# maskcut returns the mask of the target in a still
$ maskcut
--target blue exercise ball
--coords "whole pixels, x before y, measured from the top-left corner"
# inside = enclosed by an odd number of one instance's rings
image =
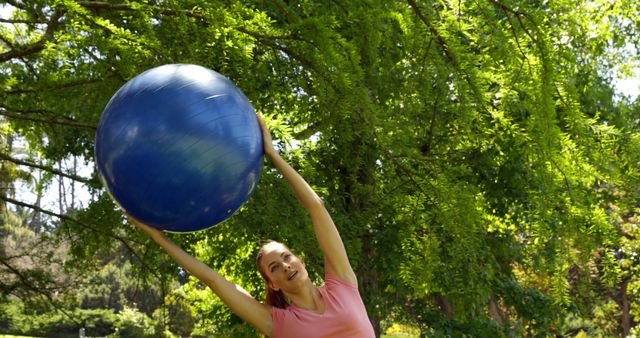
[[[261,130],[254,110],[245,95],[229,80],[217,72],[197,65],[169,64],[148,70],[132,79],[116,92],[107,105],[101,117],[96,136],[96,161],[103,183],[112,197],[127,213],[148,225],[171,232],[191,232],[211,227],[231,217],[249,198],[260,178],[263,159],[263,142]]]

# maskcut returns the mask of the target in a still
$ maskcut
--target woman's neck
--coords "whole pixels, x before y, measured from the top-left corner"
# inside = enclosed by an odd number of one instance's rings
[[[322,295],[319,290],[318,287],[311,283],[309,283],[307,287],[301,289],[300,292],[292,293],[285,293],[289,299],[290,304],[302,309],[318,313],[324,313],[324,301]]]

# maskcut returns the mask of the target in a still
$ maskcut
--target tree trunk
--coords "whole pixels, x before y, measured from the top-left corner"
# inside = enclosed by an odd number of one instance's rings
[[[379,280],[378,275],[374,268],[370,265],[364,265],[359,269],[358,276],[361,281],[362,287],[364,292],[362,293],[369,295],[379,295]],[[382,333],[380,323],[383,319],[375,308],[369,307],[369,315],[376,337],[380,337]],[[375,248],[372,247],[371,241],[363,241],[362,254],[363,260],[369,262],[375,259]]]
[[[347,129],[344,133],[357,135],[347,143],[343,144],[344,149],[348,149],[353,156],[346,161],[341,160],[341,164],[338,168],[341,173],[345,209],[353,222],[354,232],[361,241],[360,251],[364,264],[360,264],[357,268],[357,273],[361,288],[360,292],[368,310],[368,314],[377,338],[381,335],[380,323],[385,313],[378,301],[383,298],[379,286],[379,277],[374,263],[378,255],[375,243],[371,239],[372,235],[367,224],[376,224],[371,218],[370,210],[372,205],[373,191],[375,191],[376,178],[375,174],[376,148],[371,131],[358,133],[350,128],[366,123],[363,119],[366,115],[363,110],[362,115],[342,124]]]
[[[59,214],[64,214],[64,206],[65,204],[64,199],[65,197],[64,192],[63,177],[58,177],[58,193],[59,197],[58,201],[59,207]],[[62,169],[61,162],[58,162],[58,170],[62,172]]]
[[[503,325],[508,324],[509,320],[507,315],[500,306],[496,297],[494,293],[490,298],[488,304],[489,312],[492,319],[501,325]]]
[[[6,162],[0,161],[0,197],[7,197],[11,194],[10,190],[12,186],[12,182],[9,177],[10,169],[10,164]],[[12,134],[8,133],[6,134],[0,134],[0,147],[1,153],[5,152],[11,154],[13,150],[13,138]],[[0,202],[0,221],[4,216],[4,212],[6,209],[6,205],[4,202]]]
[[[622,332],[622,337],[627,337],[630,331],[631,325],[630,304],[628,294],[628,290],[629,278],[625,278],[622,282],[620,288],[620,296],[619,300],[622,312],[621,317],[621,321],[620,325]]]
[[[40,212],[36,210],[34,210],[33,215],[30,220],[28,224],[31,229],[37,233],[41,233],[41,223]],[[37,198],[34,205],[38,208],[41,208],[41,201],[42,197],[40,193],[37,193]]]
[[[455,315],[455,309],[454,305],[450,303],[448,299],[443,296],[440,295],[436,296],[435,301],[439,309],[450,319],[454,319]]]
[[[70,208],[73,210],[75,207],[75,181],[72,180],[71,183],[71,203]],[[73,168],[72,172],[74,176],[75,175],[77,174],[77,158],[74,154],[73,156]]]

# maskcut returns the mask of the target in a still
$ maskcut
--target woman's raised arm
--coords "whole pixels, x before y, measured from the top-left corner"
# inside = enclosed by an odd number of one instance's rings
[[[310,215],[312,221],[315,234],[325,258],[325,268],[326,272],[337,276],[344,280],[357,284],[357,278],[350,264],[345,248],[338,231],[333,221],[322,200],[298,172],[290,166],[279,154],[272,145],[272,139],[269,131],[263,118],[259,115],[259,120],[263,134],[265,153],[271,160],[275,167],[281,172],[292,188],[298,199]]]
[[[172,241],[164,235],[161,231],[140,222],[128,215],[129,220],[157,243],[180,265],[208,286],[234,313],[247,322],[257,328],[260,332],[269,337],[273,337],[273,323],[271,315],[271,306],[261,303],[251,296],[246,290],[222,277],[219,273],[198,260],[184,251]]]

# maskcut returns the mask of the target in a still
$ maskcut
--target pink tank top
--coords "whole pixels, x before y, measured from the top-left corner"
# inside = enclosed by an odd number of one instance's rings
[[[333,337],[348,338],[375,338],[374,331],[359,293],[357,286],[331,275],[325,275],[325,285],[319,288],[325,304],[325,312],[320,314],[291,305],[285,309],[272,307],[272,315],[274,326],[274,333],[276,338],[298,338],[302,337],[309,338]]]

